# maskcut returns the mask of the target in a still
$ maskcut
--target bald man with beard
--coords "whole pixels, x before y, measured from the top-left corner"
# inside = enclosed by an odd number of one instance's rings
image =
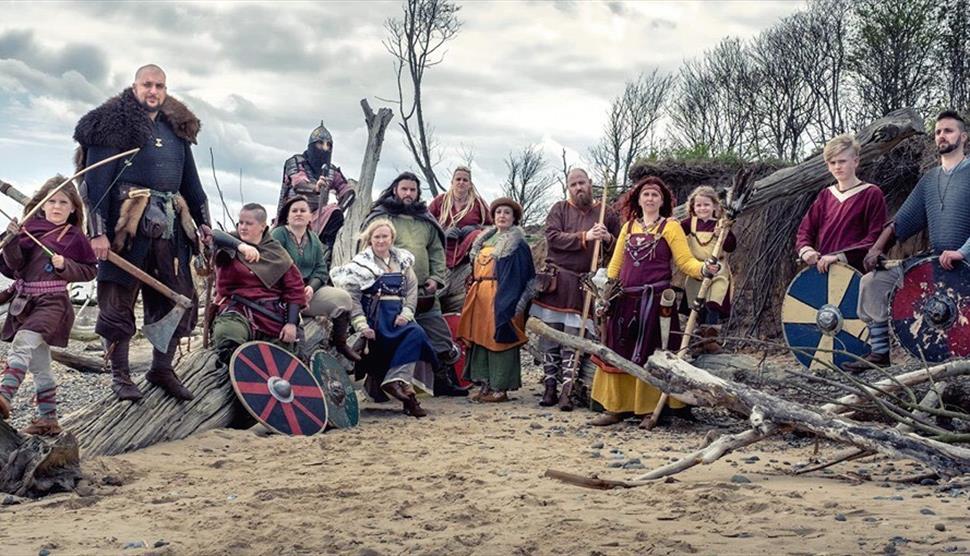
[[[598,224],[600,205],[593,202],[592,185],[587,172],[579,167],[570,171],[567,176],[568,199],[558,202],[551,208],[545,224],[545,235],[548,247],[545,267],[537,294],[530,310],[530,315],[538,318],[551,327],[577,336],[581,325],[581,316],[585,295],[580,284],[580,277],[591,270],[594,245],[597,240],[602,242],[600,254],[608,259],[620,227],[619,217],[608,208],[604,224]],[[574,353],[551,340],[542,337],[538,345],[543,354],[544,392],[540,406],[555,406],[559,400],[557,389],[564,377],[563,368],[578,370],[578,365],[572,361]],[[596,337],[595,327],[591,319],[587,324],[587,336]]]

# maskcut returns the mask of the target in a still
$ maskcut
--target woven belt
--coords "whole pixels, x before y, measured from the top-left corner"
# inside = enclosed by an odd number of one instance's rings
[[[61,280],[39,281],[33,281],[29,282],[21,280],[17,280],[14,285],[17,291],[26,295],[35,295],[65,292],[68,282]]]

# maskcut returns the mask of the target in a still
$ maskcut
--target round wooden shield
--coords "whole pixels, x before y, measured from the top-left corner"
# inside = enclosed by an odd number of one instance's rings
[[[460,320],[460,313],[446,313],[443,316],[449,327],[452,337],[454,343],[458,346],[461,351],[461,355],[459,359],[455,364],[456,373],[458,378],[458,386],[462,388],[468,388],[474,385],[473,383],[465,379],[464,375],[465,365],[465,346],[460,342],[455,341]]]
[[[858,317],[857,308],[861,274],[850,266],[840,263],[836,263],[830,266],[827,273],[821,273],[813,266],[809,266],[798,273],[789,285],[782,307],[783,330],[786,342],[797,360],[804,366],[811,369],[824,369],[831,365],[837,367],[856,359],[841,353],[834,353],[826,350],[841,350],[860,357],[867,353],[868,330],[864,322]]]
[[[320,384],[325,395],[328,412],[328,426],[335,428],[349,428],[357,425],[359,421],[359,412],[358,401],[353,384],[349,377],[345,368],[334,356],[323,350],[316,350],[311,360],[311,371]]]
[[[323,391],[311,372],[301,361],[288,351],[268,342],[255,341],[242,344],[234,353],[230,361],[229,369],[232,385],[240,402],[259,422],[277,433],[296,436],[309,436],[324,430],[327,424],[328,412]]]
[[[924,260],[907,269],[900,284],[892,295],[892,329],[900,344],[915,357],[931,362],[941,362],[953,357],[964,357],[970,355],[970,266],[959,261],[953,270],[944,270],[935,256]]]

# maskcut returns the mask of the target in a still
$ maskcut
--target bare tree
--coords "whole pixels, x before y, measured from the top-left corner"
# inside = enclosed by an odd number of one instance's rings
[[[562,192],[562,199],[568,198],[568,175],[573,166],[567,163],[566,149],[562,147],[561,154],[561,175],[556,176],[556,180],[560,185]]]
[[[782,160],[794,161],[801,157],[806,130],[814,118],[816,97],[806,81],[805,76],[813,71],[808,67],[812,57],[807,53],[814,48],[802,31],[805,14],[800,13],[783,20],[761,33],[754,41],[750,49],[750,54],[758,85],[753,89],[757,119],[753,122],[763,133],[762,152]]]
[[[463,142],[461,142],[457,148],[457,152],[460,164],[465,166],[471,168],[475,158],[475,150],[473,146]]]
[[[656,69],[649,73],[642,73],[636,80],[627,82],[623,94],[615,98],[611,104],[604,130],[604,135],[599,144],[591,149],[591,155],[604,183],[618,186],[624,190],[628,184],[628,170],[635,160],[643,155],[649,145],[651,133],[663,114],[674,80],[673,76],[659,73]]]
[[[942,107],[966,111],[970,111],[970,0],[946,0],[941,2],[939,21],[942,33],[937,53],[944,83],[940,96]]]
[[[521,223],[523,226],[543,221],[549,205],[548,190],[554,179],[545,172],[547,164],[543,154],[538,145],[530,145],[517,152],[510,152],[505,162],[508,173],[506,181],[502,186],[502,194],[512,199],[521,205],[523,212]]]
[[[437,195],[442,188],[434,169],[440,158],[433,137],[433,130],[426,120],[422,95],[423,80],[427,69],[441,63],[444,55],[443,46],[457,35],[461,25],[458,15],[460,7],[448,0],[405,0],[401,19],[389,19],[384,23],[388,34],[383,43],[388,52],[394,57],[398,91],[399,125],[404,133],[405,141],[428,185],[432,196]]]
[[[699,154],[711,156],[729,155],[742,156],[755,154],[757,142],[757,126],[752,125],[755,107],[754,94],[756,86],[749,53],[738,38],[727,37],[712,50],[708,51],[699,59],[688,60],[681,68],[679,75],[679,86],[670,110],[679,146]]]
[[[937,0],[862,0],[855,5],[854,30],[851,42],[850,63],[862,104],[867,115],[878,117],[900,108],[911,107],[924,111],[928,108],[932,91],[932,83],[940,78],[934,70],[934,50],[937,46],[940,32],[936,17]]]
[[[853,91],[849,82],[847,45],[852,13],[852,4],[838,0],[809,0],[807,11],[793,22],[809,46],[802,54],[806,70],[803,76],[804,81],[811,91],[815,101],[815,114],[808,131],[814,146],[821,146],[830,138],[861,126]]]

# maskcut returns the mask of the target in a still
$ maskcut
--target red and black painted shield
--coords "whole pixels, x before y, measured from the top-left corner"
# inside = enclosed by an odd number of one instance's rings
[[[242,344],[234,353],[230,361],[229,369],[232,385],[242,405],[261,423],[277,433],[296,436],[309,436],[325,430],[327,424],[328,410],[323,392],[318,382],[307,367],[291,353],[273,344],[259,340]]]
[[[970,355],[970,267],[962,262],[956,263],[953,270],[944,270],[936,257],[923,260],[907,269],[900,284],[892,295],[892,328],[900,344],[915,357],[931,362],[939,362],[955,357],[964,357]]]

